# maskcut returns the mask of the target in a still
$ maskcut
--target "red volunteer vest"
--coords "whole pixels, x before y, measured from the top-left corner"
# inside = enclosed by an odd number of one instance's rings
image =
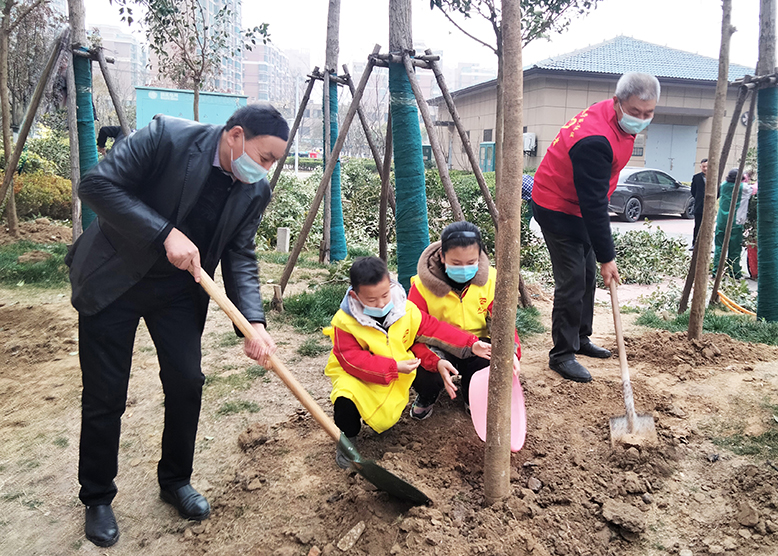
[[[547,209],[581,217],[579,202],[573,179],[573,172],[569,151],[581,139],[591,136],[604,136],[610,144],[613,152],[613,156],[608,199],[616,188],[620,171],[626,166],[632,154],[635,136],[626,133],[619,127],[612,99],[594,104],[578,114],[563,126],[549,148],[535,174],[532,198],[535,203]]]

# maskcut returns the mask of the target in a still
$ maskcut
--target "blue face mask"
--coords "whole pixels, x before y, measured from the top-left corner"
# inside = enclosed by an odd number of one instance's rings
[[[386,316],[394,307],[393,303],[394,302],[390,300],[383,308],[371,307],[367,306],[363,304],[363,310],[364,314],[371,317],[382,318]]]
[[[459,266],[450,265],[446,264],[446,269],[445,271],[449,278],[459,283],[465,283],[471,280],[476,274],[479,268],[478,264]]]
[[[243,154],[236,159],[232,161],[232,174],[240,181],[248,184],[255,183],[261,180],[267,175],[268,171],[245,153],[245,138],[244,136],[243,147]],[[231,150],[231,159],[232,157],[232,148]]]
[[[652,118],[645,119],[645,120],[637,118],[626,113],[620,104],[623,114],[622,118],[619,120],[619,124],[623,131],[630,134],[635,135],[646,129],[652,120]]]

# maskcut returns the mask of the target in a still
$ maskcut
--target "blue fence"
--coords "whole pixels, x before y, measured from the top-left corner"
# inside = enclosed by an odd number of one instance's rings
[[[193,119],[193,112],[194,92],[190,90],[184,90],[147,87],[136,87],[137,110],[136,115],[136,128],[144,127],[150,122],[156,114],[161,114],[188,119]],[[228,119],[238,108],[247,104],[247,97],[242,95],[205,92],[201,92],[199,106],[199,121],[212,124],[224,124]]]

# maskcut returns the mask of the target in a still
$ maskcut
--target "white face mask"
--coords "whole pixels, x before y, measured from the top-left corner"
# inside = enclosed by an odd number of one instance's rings
[[[236,159],[231,161],[232,169],[232,174],[240,181],[248,184],[257,182],[263,179],[267,175],[268,171],[262,166],[245,153],[245,136],[244,134],[243,141],[243,153]],[[231,148],[231,160],[233,153]]]
[[[624,111],[623,106],[619,104],[623,114],[619,122],[619,124],[623,131],[630,134],[635,135],[646,129],[652,120],[652,118],[645,119],[645,120],[632,116]]]

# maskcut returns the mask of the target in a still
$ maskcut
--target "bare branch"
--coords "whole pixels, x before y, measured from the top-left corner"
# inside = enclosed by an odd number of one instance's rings
[[[488,48],[497,55],[497,49],[487,43],[476,37],[468,32],[452,19],[448,13],[439,7],[440,10],[447,19],[458,29],[464,34],[473,40],[482,45]]]
[[[8,30],[13,31],[19,23],[25,19],[29,13],[48,0],[37,0],[29,6],[20,14],[16,18],[9,26]]]

